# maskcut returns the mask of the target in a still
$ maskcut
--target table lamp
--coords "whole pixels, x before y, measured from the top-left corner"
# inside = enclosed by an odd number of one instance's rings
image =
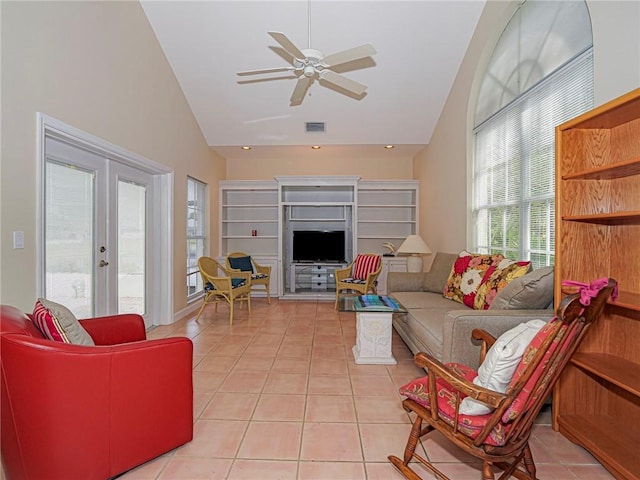
[[[418,235],[409,235],[404,241],[397,251],[398,254],[405,254],[409,255],[407,259],[407,272],[422,272],[423,264],[422,255],[431,254],[432,252],[422,238]]]

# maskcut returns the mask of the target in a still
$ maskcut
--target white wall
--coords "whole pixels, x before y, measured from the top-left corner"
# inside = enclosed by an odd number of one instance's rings
[[[36,112],[41,112],[170,168],[174,171],[174,285],[174,309],[178,311],[186,306],[185,276],[181,273],[186,271],[186,198],[186,175],[191,175],[211,185],[216,196],[218,179],[226,175],[224,161],[209,149],[189,107],[138,2],[1,2],[2,122],[0,217],[0,301],[30,311],[36,299]],[[11,240],[12,231],[25,231],[25,249],[13,250]],[[217,226],[217,213],[214,207],[210,224]],[[215,239],[218,231],[215,227],[212,232]]]

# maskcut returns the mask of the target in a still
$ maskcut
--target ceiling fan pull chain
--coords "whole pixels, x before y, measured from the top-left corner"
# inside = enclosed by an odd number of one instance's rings
[[[311,0],[308,0],[308,49],[311,49]]]

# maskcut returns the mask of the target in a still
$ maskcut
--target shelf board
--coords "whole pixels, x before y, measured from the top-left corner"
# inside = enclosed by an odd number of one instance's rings
[[[358,204],[358,208],[416,208],[416,204]]]
[[[625,212],[605,213],[578,215],[562,215],[562,221],[570,221],[611,225],[632,224],[640,224],[640,211],[627,211]]]
[[[640,364],[625,359],[611,354],[595,353],[579,353],[574,354],[571,359],[571,363],[601,378],[640,398]]]
[[[618,478],[638,480],[640,469],[640,457],[637,453],[637,446],[640,442],[640,432],[627,424],[623,418],[619,419],[604,415],[558,415],[558,424],[560,432],[571,440],[580,444],[593,454],[600,462]]]
[[[610,129],[634,121],[638,119],[638,109],[640,94],[640,87],[627,93],[611,101],[562,124],[557,127],[558,130],[579,129]]]
[[[589,180],[591,179],[598,180],[602,179],[606,180],[636,175],[640,175],[640,157],[636,157],[628,160],[610,165],[602,166],[589,169],[571,174],[563,175],[561,179],[566,180],[578,179],[582,180],[585,179]]]
[[[258,240],[263,239],[278,239],[278,235],[259,235],[255,236],[249,235],[224,235],[223,234],[222,239],[254,239]]]
[[[629,310],[640,311],[640,294],[626,291],[620,290],[617,298],[615,302],[611,300],[608,301],[609,304],[615,305]]]
[[[289,222],[345,222],[347,218],[291,218],[290,217]]]
[[[617,299],[614,301],[610,298],[607,303],[614,306],[634,311],[640,311],[640,294],[623,290],[619,290]],[[566,295],[578,293],[579,288],[575,286],[562,286],[561,292]]]
[[[363,235],[358,235],[357,238],[360,239],[372,239],[377,240],[396,239],[400,239],[402,240],[406,239],[406,235],[402,236],[390,235],[377,236]]]
[[[358,223],[374,223],[395,224],[413,224],[417,222],[414,220],[358,220]]]
[[[314,202],[298,201],[294,202],[290,201],[286,201],[282,202],[282,206],[294,206],[313,207],[318,208],[334,206],[338,206],[342,207],[347,206],[354,206],[354,201],[348,202],[343,202],[339,201],[333,202]]]
[[[272,208],[277,209],[277,204],[223,204],[222,207],[225,208]]]
[[[223,218],[222,223],[249,223],[247,224],[256,223],[278,223],[277,219],[273,220],[265,219],[258,219],[238,220],[228,219],[224,219]]]

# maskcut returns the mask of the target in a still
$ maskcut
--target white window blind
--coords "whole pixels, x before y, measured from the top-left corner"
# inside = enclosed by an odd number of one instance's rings
[[[554,199],[555,193],[555,126],[588,110],[593,107],[593,69],[592,48],[581,54],[491,116],[475,129],[475,141],[473,214],[475,250],[482,253],[501,253],[510,258],[529,259],[535,268],[554,263],[555,235]]]
[[[200,276],[197,262],[200,257],[206,255],[207,249],[208,232],[206,219],[208,218],[207,185],[188,176],[187,181],[187,268],[186,276],[187,282],[187,297],[193,296],[203,290],[202,280]]]

